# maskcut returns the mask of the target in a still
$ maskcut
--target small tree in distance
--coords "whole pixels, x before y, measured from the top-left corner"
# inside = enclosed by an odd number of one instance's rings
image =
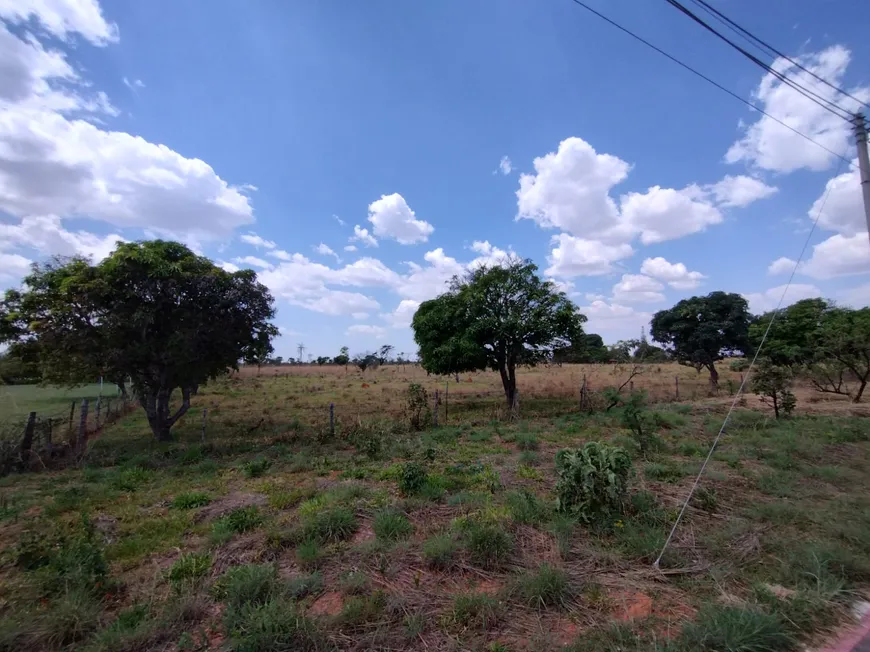
[[[789,416],[796,405],[796,398],[790,390],[793,378],[792,372],[788,367],[775,365],[768,360],[764,360],[753,373],[752,380],[753,391],[758,394],[762,403],[771,403],[776,418],[780,418],[780,413]]]
[[[340,350],[340,355],[335,356],[333,360],[334,364],[344,366],[347,371],[347,366],[350,361],[349,350],[347,346],[343,346]]]
[[[682,300],[670,309],[657,312],[652,318],[651,333],[653,340],[669,347],[674,358],[681,364],[709,369],[711,386],[714,391],[718,389],[718,373],[714,364],[728,355],[746,352],[749,347],[748,333],[750,318],[747,301],[739,294],[718,291],[705,295]]]
[[[500,374],[508,407],[514,406],[516,394],[516,367],[522,365],[531,365],[551,359],[553,350],[566,345],[580,336],[585,318],[573,303],[549,281],[542,281],[537,274],[537,267],[529,260],[508,258],[500,266],[476,268],[463,277],[454,277],[447,292],[436,298],[422,303],[412,321],[415,340],[419,347],[419,359],[426,372],[444,375],[487,369],[497,370]]]

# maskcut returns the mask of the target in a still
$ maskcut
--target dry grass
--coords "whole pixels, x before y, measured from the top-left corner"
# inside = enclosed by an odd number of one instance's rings
[[[584,372],[593,390],[623,382],[627,368],[589,365],[523,370],[520,376],[522,420],[497,420],[502,399],[496,374],[462,375],[460,384],[450,381],[449,426],[415,433],[402,426],[403,395],[409,382],[421,382],[432,391],[445,383],[414,367],[388,367],[364,374],[325,366],[251,370],[202,388],[190,414],[176,429],[177,442],[157,445],[150,439],[144,418],[138,412],[107,428],[92,445],[82,468],[0,479],[0,547],[6,552],[0,572],[0,646],[50,649],[39,615],[70,604],[68,597],[41,592],[42,575],[14,563],[32,531],[50,542],[60,528],[75,528],[88,513],[108,564],[111,589],[81,606],[86,643],[117,637],[107,649],[138,649],[130,641],[154,641],[154,631],[172,632],[171,645],[184,643],[182,631],[195,632],[200,649],[217,649],[231,637],[230,616],[294,640],[299,649],[463,649],[556,650],[619,622],[632,636],[676,638],[704,605],[727,605],[777,614],[801,630],[794,635],[811,642],[840,618],[851,595],[870,584],[870,428],[839,401],[812,403],[799,391],[799,418],[778,423],[762,412],[739,408],[704,480],[705,501],[692,504],[660,571],[650,565],[730,402],[725,380],[739,375],[723,370],[723,396],[706,399],[706,376],[676,365],[652,365],[634,384],[666,399],[664,385],[680,375],[681,392],[698,392],[699,400],[658,404],[662,448],[646,459],[635,455],[631,502],[619,519],[595,528],[566,524],[553,511],[555,451],[596,439],[629,445],[618,411],[581,413],[576,400]],[[278,576],[269,602],[229,616],[221,580],[227,570],[247,564],[274,564]],[[498,564],[481,563],[468,522],[485,523],[511,540]],[[172,567],[195,554],[211,561],[195,582],[172,582]],[[411,496],[399,491],[402,470],[409,461],[425,468],[426,482]],[[162,626],[181,598],[203,605],[179,630]],[[241,531],[214,532],[233,512],[256,508],[257,520]],[[783,585],[802,600],[782,604],[758,597],[761,584]],[[399,536],[376,536],[386,513],[408,518]],[[336,403],[337,436],[326,437],[326,405]],[[318,536],[341,512],[342,537]],[[205,444],[201,440],[199,409],[209,408]],[[118,617],[137,608],[144,614],[140,623]],[[274,612],[286,615],[280,623],[267,620]],[[285,630],[292,615],[300,629]],[[537,581],[542,567],[556,569]],[[249,474],[253,462],[263,473]]]

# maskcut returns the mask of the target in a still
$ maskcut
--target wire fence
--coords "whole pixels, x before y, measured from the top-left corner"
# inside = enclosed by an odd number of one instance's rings
[[[7,419],[0,423],[0,476],[16,470],[25,470],[51,467],[66,463],[80,455],[84,450],[89,439],[107,425],[115,422],[133,409],[133,402],[125,397],[101,397],[94,400],[85,399],[70,401],[69,410],[65,416],[42,416],[35,410],[23,417]]]

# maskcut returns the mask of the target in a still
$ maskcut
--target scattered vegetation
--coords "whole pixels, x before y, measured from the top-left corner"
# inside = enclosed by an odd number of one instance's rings
[[[556,456],[556,469],[558,476],[556,488],[557,500],[556,504],[559,511],[571,514],[587,523],[599,522],[621,511],[626,492],[631,461],[624,449],[601,442],[589,442],[579,449],[559,451]]]

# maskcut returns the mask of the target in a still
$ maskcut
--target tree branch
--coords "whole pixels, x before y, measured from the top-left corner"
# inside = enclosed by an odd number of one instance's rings
[[[182,387],[182,395],[183,399],[182,404],[174,415],[167,420],[167,428],[171,428],[176,422],[180,418],[188,411],[190,404],[191,389],[188,387]]]

